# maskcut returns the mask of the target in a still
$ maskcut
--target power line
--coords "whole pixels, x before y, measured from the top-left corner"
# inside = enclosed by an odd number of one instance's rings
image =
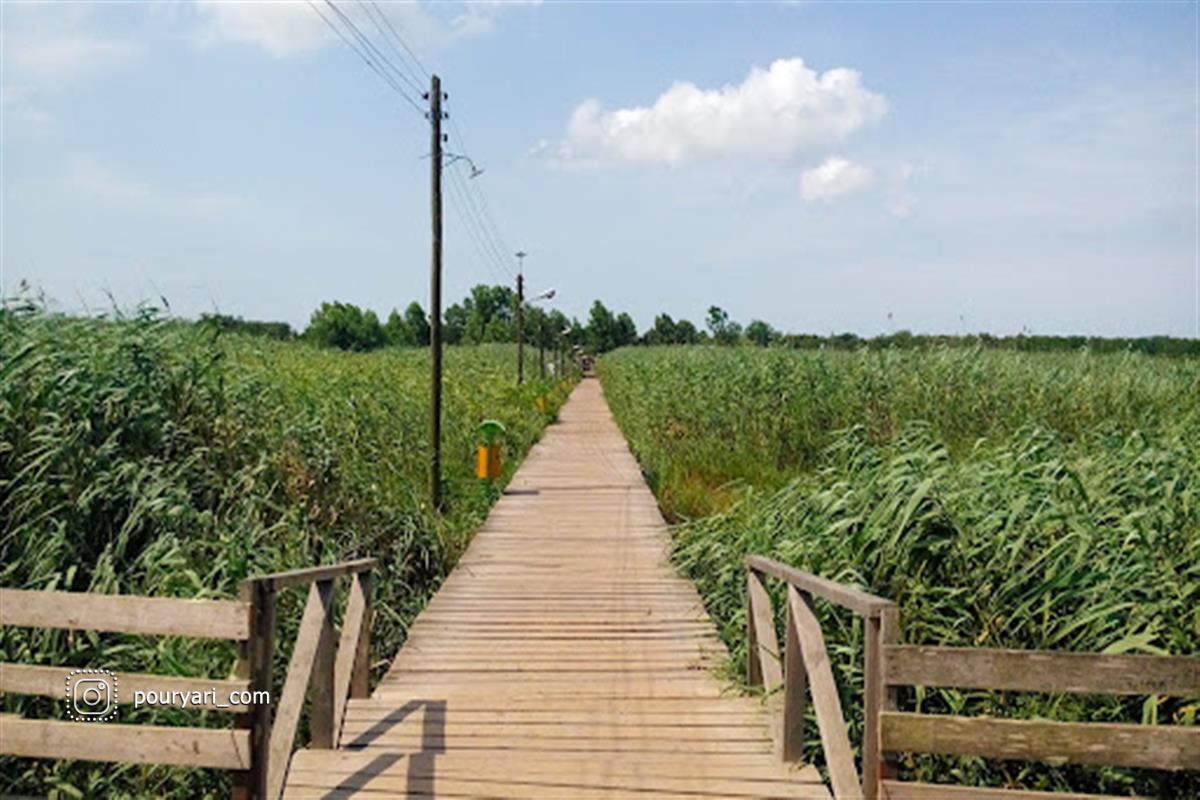
[[[423,107],[416,102],[391,75],[386,72],[365,52],[347,37],[343,30],[322,12],[313,0],[305,0],[308,4],[329,28],[334,31],[345,45],[359,56],[369,68],[373,71],[416,110],[420,114],[424,115],[425,111]],[[342,19],[347,21],[345,15],[330,2],[325,0]]]
[[[492,216],[485,195],[480,187],[476,186],[476,195],[480,202],[484,218],[487,222],[506,256],[511,252]],[[465,138],[454,119],[450,119],[450,126],[453,134],[458,140],[460,148],[466,153],[467,149]]]
[[[494,248],[489,248],[483,226],[477,215],[473,213],[471,205],[467,201],[467,190],[462,184],[463,179],[458,173],[451,170],[449,185],[455,200],[455,208],[473,244],[485,263],[503,283],[508,283],[499,270],[508,271],[506,262],[500,258]]]
[[[383,26],[372,11],[372,7],[366,4],[361,0],[357,0],[358,4],[364,11],[387,46],[396,57],[405,70],[409,70],[412,76],[417,75],[411,68],[404,56],[396,47],[388,36]],[[423,94],[424,90],[415,78],[410,76],[409,72],[401,72],[399,76],[416,91],[418,95]],[[383,14],[376,5],[375,10],[384,22],[391,26]],[[428,80],[428,73],[426,73],[426,80]]]
[[[404,83],[419,95],[423,95],[415,70],[430,76],[422,62],[375,0],[356,0],[395,58],[389,58],[333,0],[323,0],[336,17],[330,19],[317,4],[318,0],[306,0],[321,19],[373,71],[416,110],[425,116],[425,110],[405,89]],[[455,208],[474,246],[488,267],[505,282],[501,273],[514,277],[508,262],[509,249],[501,233],[481,188],[463,177],[457,170],[450,170],[450,187],[456,199]],[[455,119],[450,119],[450,129],[458,143],[464,159],[474,167],[474,163],[466,153],[465,139]]]
[[[374,55],[377,61],[390,69],[392,73],[413,86],[418,94],[422,94],[422,88],[404,73],[374,45],[370,38],[363,34],[354,21],[331,0],[325,0],[326,4],[336,13],[355,38]]]
[[[375,11],[378,16],[384,23],[394,38],[409,56],[418,69],[427,80],[430,76],[430,74],[412,49],[401,36],[385,13],[380,9],[375,0],[369,0],[369,4]]]
[[[504,269],[512,277],[512,273],[508,266],[506,250],[501,248],[489,230],[470,191],[470,187],[461,184],[468,183],[473,183],[473,181],[464,181],[457,172],[451,170],[451,175],[459,180],[462,193],[462,200],[479,228],[481,239]]]

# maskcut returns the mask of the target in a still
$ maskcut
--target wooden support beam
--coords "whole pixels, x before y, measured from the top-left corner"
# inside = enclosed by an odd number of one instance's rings
[[[786,642],[784,654],[784,688],[781,743],[783,761],[794,762],[802,761],[805,737],[806,696],[808,683],[806,666],[798,631],[798,624],[789,602],[787,611],[786,632]],[[789,592],[796,591],[789,586]]]
[[[993,788],[974,787],[887,780],[882,783],[882,800],[1112,800],[1113,795],[1100,795],[1063,792],[1050,792]],[[1140,800],[1132,796],[1122,796],[1129,800]]]
[[[253,577],[249,580],[260,581],[270,581],[277,590],[297,585],[311,584],[315,582],[328,580],[347,575],[351,575],[372,570],[378,564],[375,558],[364,558],[336,564],[305,568]]]
[[[86,630],[213,639],[244,640],[249,637],[248,607],[244,602],[219,600],[196,600],[71,592],[0,589],[0,625],[28,627]]]
[[[793,585],[788,586],[789,611],[796,621],[796,630],[807,671],[822,744],[830,779],[836,798],[857,798],[863,795],[850,744],[846,724],[819,622],[809,606],[808,600]]]
[[[770,597],[762,583],[761,578],[751,570],[747,574],[749,626],[751,638],[751,668],[760,678],[758,685],[763,686],[767,692],[773,692],[781,686],[782,682],[781,656],[774,624],[774,617]]]
[[[249,733],[245,730],[192,728],[71,722],[52,720],[28,720],[9,715],[0,715],[0,754],[23,757],[112,762],[157,764],[239,770],[249,769],[251,759]]]
[[[116,700],[120,705],[133,704],[139,693],[155,692],[155,704],[243,713],[251,710],[248,706],[231,704],[231,693],[250,690],[250,681],[236,679],[224,680],[119,672],[114,672],[117,684]],[[0,693],[43,696],[64,700],[67,676],[72,672],[72,668],[0,663]]]
[[[1036,720],[1017,720],[890,712],[881,715],[881,733],[884,750],[896,752],[911,752],[977,756],[986,758],[1033,761],[1055,764],[1072,763],[1174,770],[1181,769],[1200,769],[1200,727],[1103,723],[1067,723]]]
[[[887,649],[886,680],[889,685],[911,685],[1039,692],[1095,693],[1134,695],[1200,696],[1200,658],[1141,655],[1120,655],[981,648],[890,645]]]
[[[745,562],[748,569],[777,578],[807,593],[821,598],[866,617],[877,616],[882,609],[895,604],[891,601],[854,588],[789,566],[762,556],[752,555],[746,557]]]
[[[294,744],[296,732],[305,697],[326,631],[326,619],[331,613],[332,599],[331,582],[311,586],[282,691],[279,696],[269,742],[265,799],[274,800],[280,796]]]

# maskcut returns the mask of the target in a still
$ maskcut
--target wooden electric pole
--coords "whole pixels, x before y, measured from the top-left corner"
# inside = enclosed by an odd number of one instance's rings
[[[518,385],[523,384],[523,351],[524,347],[523,324],[524,316],[523,312],[524,296],[523,274],[518,271],[517,280],[517,295],[516,328],[518,356]]]
[[[431,124],[431,204],[432,238],[430,324],[431,368],[431,391],[430,434],[431,439],[430,488],[431,506],[438,511],[442,509],[441,462],[442,344],[441,295],[442,253],[442,149],[443,139],[441,130],[442,112],[441,104],[442,98],[440,78],[433,74],[428,98],[430,103],[429,117]]]

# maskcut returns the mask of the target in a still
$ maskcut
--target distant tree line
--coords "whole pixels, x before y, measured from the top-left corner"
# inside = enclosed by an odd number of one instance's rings
[[[851,333],[823,335],[781,332],[758,318],[743,326],[717,305],[709,307],[702,330],[687,319],[674,320],[668,313],[657,314],[651,327],[640,334],[630,314],[614,312],[597,299],[592,305],[585,323],[557,311],[526,302],[524,313],[524,339],[531,348],[579,347],[598,354],[622,347],[639,345],[656,346],[704,344],[812,349],[916,349],[952,345],[964,345],[1025,351],[1066,351],[1087,348],[1095,352],[1138,352],[1155,355],[1200,356],[1200,340],[1162,336],[1133,338],[1027,335],[924,335],[903,331],[867,338]],[[367,351],[387,346],[404,347],[428,346],[430,339],[428,314],[415,300],[402,313],[394,308],[382,323],[374,311],[343,302],[322,303],[299,338],[324,346],[353,351]],[[472,344],[516,341],[516,291],[504,285],[480,285],[473,287],[464,299],[447,307],[443,314],[443,340],[448,344]],[[222,314],[204,314],[200,322],[223,331],[285,339],[297,336],[286,323],[250,321]]]
[[[289,324],[285,322],[277,322],[246,320],[240,317],[216,313],[205,313],[200,316],[200,324],[210,327],[225,333],[236,333],[282,340],[294,338],[295,333]]]

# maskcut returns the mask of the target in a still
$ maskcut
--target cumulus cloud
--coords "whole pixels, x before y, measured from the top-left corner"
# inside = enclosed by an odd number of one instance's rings
[[[92,76],[110,67],[131,61],[141,54],[142,48],[133,42],[103,35],[92,29],[90,7],[83,5],[37,4],[18,6],[7,12],[6,29],[0,33],[0,45],[8,72],[6,84],[36,85],[42,87],[55,87],[73,80]]]
[[[305,3],[229,2],[220,0],[196,0],[197,11],[208,22],[199,35],[204,44],[227,42],[258,45],[275,57],[284,57],[312,50],[323,46],[333,34],[309,5]]]
[[[307,53],[339,40],[308,3],[273,3],[250,0],[235,3],[224,0],[196,0],[197,11],[205,22],[199,37],[201,43],[209,45],[226,42],[255,45],[280,58]],[[498,18],[507,10],[517,6],[540,4],[540,0],[516,0],[512,3],[493,0],[468,0],[457,4],[439,4],[435,13],[431,5],[417,2],[381,3],[378,8],[414,49],[427,51],[442,48],[457,40],[487,35],[493,32]],[[386,52],[374,20],[362,5],[342,2],[337,5],[362,32],[370,37]],[[321,12],[332,21],[339,19],[331,8],[318,2]]]
[[[586,100],[573,111],[557,154],[559,162],[586,165],[621,162],[672,164],[712,157],[745,156],[785,160],[808,148],[841,141],[854,132],[879,120],[887,111],[886,98],[864,87],[859,72],[841,67],[820,73],[806,66],[801,58],[775,60],[767,69],[753,68],[741,84],[705,90],[690,82],[676,82],[650,106],[607,109],[596,99]]]
[[[867,186],[872,181],[872,173],[868,168],[839,157],[830,157],[818,166],[804,171],[801,177],[800,185],[802,198],[809,202],[826,200],[842,195],[851,193]]]

